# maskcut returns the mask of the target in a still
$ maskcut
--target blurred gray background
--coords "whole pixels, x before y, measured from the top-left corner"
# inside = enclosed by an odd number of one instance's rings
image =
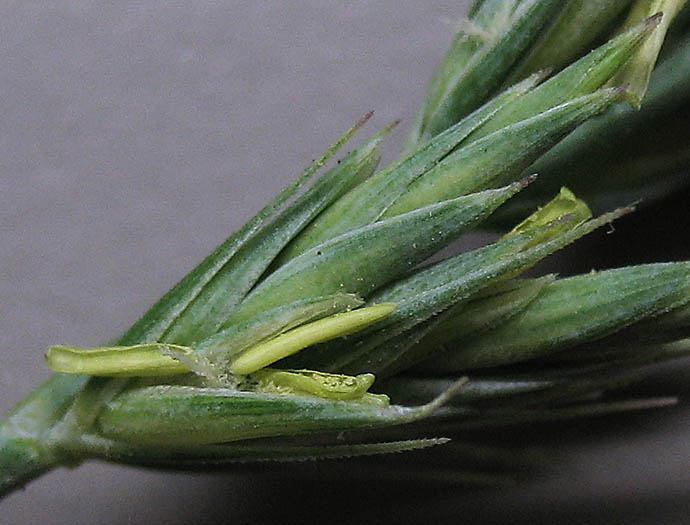
[[[0,9],[0,344],[2,351],[0,410],[4,413],[48,375],[42,356],[49,344],[96,345],[120,334],[156,299],[299,172],[353,121],[370,109],[377,110],[370,131],[402,117],[403,125],[393,133],[389,157],[400,144],[432,71],[449,43],[466,1],[197,1],[16,0],[4,2]],[[249,469],[227,474],[174,474],[94,463],[50,473],[0,503],[0,523],[178,523],[229,520],[239,523],[310,515],[330,521],[371,519],[540,522],[558,521],[681,523],[690,521],[688,403],[662,413],[625,416],[605,427],[599,423],[563,424],[546,442],[564,458],[533,481],[511,489],[462,491],[456,487],[439,489],[363,476],[356,482],[328,481],[329,463],[320,463],[293,479]],[[645,388],[687,389],[688,365],[676,372],[666,372]],[[582,253],[588,257],[607,252],[604,243],[616,235],[586,241]],[[623,240],[636,223],[624,223],[616,233]],[[663,254],[646,252],[648,260],[663,260]],[[687,237],[667,241],[687,244]],[[587,258],[580,267],[595,265]]]

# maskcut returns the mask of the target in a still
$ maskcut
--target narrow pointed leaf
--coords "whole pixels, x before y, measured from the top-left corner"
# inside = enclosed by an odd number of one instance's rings
[[[435,294],[447,287],[454,288],[460,282],[471,282],[470,277],[486,280],[478,288],[472,287],[474,293],[489,286],[488,277],[523,271],[544,257],[567,245],[597,228],[614,220],[630,210],[619,210],[581,224],[579,218],[566,216],[545,225],[537,225],[517,235],[504,238],[491,245],[447,259],[383,289],[371,298],[376,301],[394,301],[398,303],[396,310],[384,324],[393,323],[411,313],[411,303],[428,300],[424,295],[428,293]],[[457,276],[450,282],[448,276]]]
[[[680,304],[682,300],[682,295],[679,301],[680,306],[672,308],[669,312],[645,319],[630,326],[619,332],[589,345],[591,346],[623,346],[628,347],[637,345],[669,342],[690,337],[690,300],[685,304]]]
[[[626,92],[628,100],[636,109],[640,108],[649,83],[650,77],[670,25],[678,12],[682,9],[687,0],[636,0],[636,1],[623,27],[628,28],[657,13],[661,13],[662,17],[658,27],[651,38],[647,39],[621,71],[612,79],[612,83],[619,85],[625,84],[629,86]]]
[[[351,230],[365,226],[378,220],[398,196],[402,194],[413,181],[431,168],[452,151],[475,129],[490,118],[500,107],[521,96],[532,88],[542,79],[542,75],[535,75],[502,93],[454,126],[430,140],[419,149],[377,173],[342,197],[319,216],[286,248],[280,259],[281,264],[315,246]]]
[[[507,104],[496,113],[493,118],[476,130],[470,138],[476,140],[511,124],[538,114],[548,109],[578,97],[594,92],[608,82],[617,71],[626,63],[653,32],[660,22],[659,17],[652,17],[594,50],[522,97],[517,101]]]
[[[687,102],[690,98],[690,36],[679,43],[655,69],[642,107],[638,112],[625,105],[620,105],[585,123],[544,155],[530,169],[544,176],[543,182],[502,208],[500,216],[493,216],[492,220],[511,222],[563,185],[567,185],[587,201],[591,208],[598,212],[641,199],[646,203],[677,191],[688,183],[687,168],[690,164],[690,152],[687,148],[690,117],[687,112]],[[666,176],[672,173],[679,176]]]
[[[304,185],[372,115],[368,114],[347,131],[299,176],[297,180],[286,188],[254,217],[217,248],[157,302],[116,342],[121,345],[127,345],[159,341],[163,334],[174,324],[185,309],[192,303],[205,287],[243,245],[278,211],[280,207]]]
[[[478,269],[469,270],[461,279],[453,280],[406,301],[400,302],[397,310],[388,320],[383,322],[378,333],[351,345],[353,349],[349,354],[339,359],[337,368],[327,368],[350,374],[368,371],[386,377],[417,364],[442,349],[419,344],[426,335],[445,319],[443,311],[451,305],[468,297],[492,283],[525,270],[549,254],[559,249],[598,226],[610,221],[612,217],[606,217],[601,223],[602,218],[587,223],[583,229],[575,228],[548,241],[531,248],[520,254],[514,254],[502,260],[487,261]]]
[[[284,203],[300,189],[370,117],[371,112],[348,130],[299,176],[297,180],[287,187],[252,219],[223,243],[149,309],[128,331],[115,341],[120,345],[131,345],[155,342],[175,323],[185,309],[243,245],[274,216]],[[73,404],[90,381],[87,375],[55,374],[12,412],[2,423],[3,434],[14,427],[13,421],[34,421],[33,427],[43,435],[60,419],[57,406],[63,411]],[[55,463],[55,457],[37,459],[31,462],[31,469],[26,468],[29,462],[22,460],[23,474],[17,473],[8,479],[2,478],[0,491],[9,490],[24,479],[29,479]],[[0,436],[0,447],[11,446],[19,452],[31,453],[31,447],[17,446],[12,437]],[[59,401],[46,402],[45,396]],[[23,429],[22,436],[29,435]]]
[[[454,81],[449,84],[428,119],[428,126],[420,136],[430,137],[445,130],[478,106],[504,82],[509,72],[524,51],[530,46],[544,26],[561,8],[562,2],[554,0],[526,0],[519,5],[511,17],[510,27],[490,46],[483,46],[472,58]]]
[[[557,349],[561,351],[571,346],[608,335],[644,317],[661,313],[678,306],[679,301],[689,301],[690,271],[689,263],[665,263],[624,268],[583,275],[557,281],[550,285],[520,314],[496,329],[463,343],[461,347],[452,350],[425,364],[423,369],[448,371],[500,365],[535,358]]]
[[[336,352],[328,346],[304,353],[303,360],[291,361],[287,366],[295,367],[302,366],[349,374],[367,372],[388,375],[429,357],[427,348],[414,346],[444,318],[436,316],[454,304],[503,279],[514,276],[560,248],[629,211],[619,210],[577,226],[577,219],[570,230],[563,231],[567,218],[545,226],[540,226],[480,249],[453,257],[422,270],[383,289],[371,297],[372,301],[391,301],[397,304],[396,310],[379,324],[375,332],[363,334],[343,341]],[[545,235],[551,228],[553,236]],[[540,240],[535,246],[534,239]]]
[[[161,341],[190,345],[197,343],[215,333],[222,328],[231,311],[255,284],[274,259],[290,240],[322,211],[350,188],[372,173],[379,161],[378,145],[388,128],[352,152],[326,173],[306,192],[290,205],[269,225],[265,227],[246,243],[204,287],[185,309],[182,316],[162,336]]]
[[[609,29],[611,25],[631,4],[632,0],[603,1],[579,0],[569,0],[565,5],[554,22],[542,35],[539,40],[532,48],[520,65],[509,77],[509,82],[513,82],[522,78],[531,73],[547,68],[551,68],[556,71],[567,65],[583,53],[588,47],[604,30]]]
[[[383,285],[409,270],[455,239],[463,232],[478,224],[500,205],[530,182],[524,181],[504,188],[475,194],[436,204],[366,226],[343,235],[316,247],[287,263],[264,280],[245,300],[228,322],[244,322],[264,310],[302,298],[338,292],[354,293],[366,297]]]
[[[406,151],[415,150],[423,140],[423,136],[429,135],[429,121],[445,93],[449,91],[467,67],[473,56],[493,46],[509,29],[517,2],[516,0],[490,0],[482,9],[469,15],[469,19],[460,20],[459,29],[444,59],[435,72],[428,86],[424,103],[417,116],[416,121],[407,142]]]
[[[136,446],[99,438],[88,437],[85,441],[86,447],[94,457],[131,464],[188,469],[196,469],[240,463],[293,462],[348,458],[421,450],[448,443],[449,438],[425,438],[386,442],[362,443],[353,443],[334,445],[307,445],[299,446],[282,444],[274,445],[218,445],[176,448],[166,448],[143,446]]]
[[[382,427],[415,421],[428,416],[447,401],[466,383],[461,379],[435,400],[422,406],[411,408],[396,406],[385,407],[344,401],[334,401],[308,397],[261,394],[218,388],[199,388],[179,386],[156,386],[130,390],[121,394],[104,407],[97,422],[98,433],[104,437],[129,443],[152,444],[159,446],[188,446],[236,441],[252,438],[304,434],[308,433]]]
[[[588,118],[598,114],[621,97],[621,90],[608,88],[577,98],[507,127],[463,147],[448,156],[409,185],[408,189],[387,210],[386,215],[391,216],[435,202],[508,183],[515,179],[541,155]]]
[[[548,275],[539,279],[519,280],[509,281],[490,288],[491,294],[480,298],[475,298],[465,303],[460,304],[458,309],[448,315],[420,341],[420,345],[431,347],[441,346],[462,339],[480,332],[485,332],[495,328],[523,310],[541,293],[544,288],[555,280],[555,275]]]

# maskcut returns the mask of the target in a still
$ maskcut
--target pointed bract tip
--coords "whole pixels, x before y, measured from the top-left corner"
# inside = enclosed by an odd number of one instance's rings
[[[356,126],[356,127],[360,127],[364,125],[367,121],[371,119],[371,118],[374,114],[374,110],[371,110],[368,112],[357,121]]]
[[[613,100],[617,102],[623,101],[627,101],[637,109],[640,107],[635,107],[634,101],[630,99],[635,97],[631,92],[629,83],[625,83],[615,86],[608,87],[603,89],[600,91],[605,91],[612,96]]]
[[[604,224],[610,223],[626,215],[635,211],[636,209],[634,205],[630,205],[628,206],[616,209],[610,212],[606,213],[591,221],[587,221],[590,223],[596,222],[598,227]]]
[[[386,134],[395,128],[401,123],[401,119],[398,119],[384,128],[383,128],[381,132],[382,134]]]
[[[530,77],[535,79],[535,84],[539,84],[540,83],[551,75],[553,71],[553,67],[547,67],[545,68],[535,72]]]
[[[615,214],[615,218],[621,217],[636,211],[639,201],[618,209],[617,209],[610,213]]]
[[[661,22],[664,16],[663,12],[658,12],[646,19],[643,23],[648,27],[652,28],[658,26]]]
[[[551,68],[546,68],[541,70],[540,70],[533,73],[518,82],[514,83],[509,89],[515,90],[518,93],[525,94],[543,82],[551,74],[552,70]]]
[[[516,182],[515,184],[517,184],[520,190],[526,187],[536,181],[539,175],[535,173],[522,178],[522,179]]]

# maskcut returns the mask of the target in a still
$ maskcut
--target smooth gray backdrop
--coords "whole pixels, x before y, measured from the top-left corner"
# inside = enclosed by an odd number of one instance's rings
[[[0,343],[2,352],[0,409],[5,412],[49,374],[42,356],[49,344],[97,345],[119,334],[180,277],[281,188],[346,127],[370,108],[377,111],[369,131],[403,117],[403,125],[393,133],[391,144],[399,146],[432,71],[450,41],[454,22],[466,7],[464,1],[197,1],[9,0],[0,7]],[[598,427],[563,425],[563,433],[586,440],[590,427],[595,434],[589,444],[580,446],[558,433],[550,442],[566,458],[532,483],[511,489],[463,492],[453,488],[426,493],[413,483],[389,485],[375,477],[344,484],[325,481],[329,463],[314,466],[308,480],[276,478],[269,474],[170,474],[94,463],[50,473],[0,504],[0,523],[180,523],[226,519],[236,523],[311,515],[331,521],[372,519],[540,522],[547,520],[605,522],[644,520],[681,523],[690,510],[687,405],[660,416],[628,416],[611,432]],[[669,381],[682,382],[689,374],[671,375]]]

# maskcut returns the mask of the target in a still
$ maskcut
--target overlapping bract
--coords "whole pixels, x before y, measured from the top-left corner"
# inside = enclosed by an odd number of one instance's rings
[[[90,372],[94,377],[57,375],[26,400],[0,427],[1,484],[5,491],[55,464],[95,457],[131,463],[186,467],[253,460],[350,456],[416,449],[446,441],[419,438],[406,426],[388,443],[381,428],[425,419],[424,435],[435,434],[440,419],[458,429],[582,415],[667,404],[668,399],[589,402],[592,397],[639,378],[647,364],[688,354],[690,265],[670,263],[611,270],[569,278],[514,279],[541,259],[632,209],[623,207],[592,219],[588,207],[565,190],[511,233],[484,247],[431,263],[427,259],[479,224],[528,186],[540,187],[528,173],[535,162],[556,163],[553,146],[590,118],[603,113],[627,96],[641,98],[665,33],[684,2],[658,2],[664,14],[640,13],[638,2],[619,2],[616,6],[546,0],[483,0],[474,3],[469,19],[435,77],[404,156],[377,172],[379,145],[389,127],[354,149],[297,197],[288,202],[369,117],[352,127],[287,189],[183,279],[112,346],[88,350],[57,346],[48,353],[49,363],[63,372]],[[585,19],[598,23],[591,37],[602,37],[625,11],[630,13],[624,31],[574,62],[590,44],[576,26]],[[598,122],[623,120],[619,107]],[[321,373],[268,370],[267,367],[316,370]],[[336,437],[342,431],[360,431],[344,442]],[[572,134],[564,148],[587,141]],[[371,386],[370,372],[387,379]],[[324,386],[305,387],[307,375]],[[369,390],[390,394],[395,405]],[[273,438],[258,445],[246,440]],[[680,36],[674,52],[685,48]]]

